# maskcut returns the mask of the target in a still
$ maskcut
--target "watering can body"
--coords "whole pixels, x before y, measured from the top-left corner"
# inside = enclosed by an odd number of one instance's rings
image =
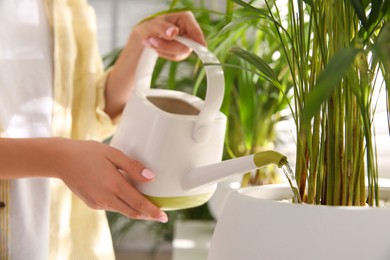
[[[208,88],[205,100],[181,91],[150,88],[151,77],[157,56],[152,49],[146,49],[142,55],[137,70],[135,87],[126,105],[116,132],[110,145],[119,149],[130,157],[139,161],[156,174],[155,180],[146,184],[140,184],[137,188],[154,203],[166,210],[180,208],[186,208],[200,205],[207,201],[216,189],[216,183],[192,189],[185,189],[182,184],[183,176],[188,173],[191,169],[221,161],[222,157],[226,125],[226,116],[219,111],[224,95],[224,81],[223,72],[220,66],[211,66],[206,69]],[[184,44],[188,45],[194,49],[204,62],[220,63],[217,59],[204,47],[187,39],[181,38]]]
[[[180,115],[165,111],[151,102],[152,98],[164,102],[165,98],[173,102],[186,102],[186,106],[190,106],[197,110],[201,109],[204,101],[196,97],[177,91],[157,89],[150,89],[146,91],[134,91],[124,111],[125,120],[121,121],[118,129],[110,145],[118,148],[132,158],[140,161],[149,169],[156,173],[155,179],[149,183],[140,185],[136,187],[153,202],[166,210],[171,209],[192,207],[200,205],[207,201],[216,188],[216,184],[205,185],[194,189],[185,189],[182,184],[183,176],[195,168],[221,161],[225,134],[226,118],[222,113],[218,114],[213,123],[210,136],[206,141],[198,143],[193,140],[192,131],[198,115]]]

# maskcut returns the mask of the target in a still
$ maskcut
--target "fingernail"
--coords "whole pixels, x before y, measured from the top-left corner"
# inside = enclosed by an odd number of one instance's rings
[[[158,41],[154,38],[149,38],[148,41],[150,45],[154,47],[158,47],[159,45]]]
[[[145,168],[141,173],[141,175],[147,179],[149,179],[149,180],[154,178],[155,176],[155,174],[151,171]]]
[[[176,31],[175,27],[170,27],[166,30],[166,34],[168,37],[172,37],[173,36],[175,29]]]
[[[159,222],[163,223],[167,223],[168,221],[168,217],[166,213],[164,212],[162,212],[159,217],[158,220]]]

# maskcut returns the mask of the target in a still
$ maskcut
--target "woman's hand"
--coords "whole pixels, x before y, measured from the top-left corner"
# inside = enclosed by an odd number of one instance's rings
[[[27,139],[11,138],[0,138],[0,179],[9,179],[39,177],[54,177],[62,179],[67,186],[91,208],[119,212],[130,218],[152,220],[167,222],[167,215],[138,192],[132,184],[153,181],[154,174],[146,169],[142,164],[129,158],[119,150],[104,144],[93,141],[81,141],[59,138],[31,138]]]
[[[167,215],[158,208],[137,191],[133,184],[152,181],[154,177],[154,174],[137,161],[129,158],[119,150],[104,144],[93,141],[76,141],[64,139],[59,139],[60,151],[61,156],[57,158],[57,166],[56,168],[57,176],[63,180],[67,186],[91,208],[119,212],[130,218],[137,219],[156,220],[164,223],[168,221]]]
[[[192,50],[188,47],[174,40],[179,35],[189,38],[203,45],[206,45],[203,33],[193,14],[188,11],[184,12],[178,12],[165,14],[144,20],[135,27],[131,33],[127,43],[122,52],[108,78],[106,85],[105,95],[106,103],[105,110],[113,119],[121,113],[133,87],[136,68],[139,59],[142,52],[145,47],[149,47],[154,48],[161,57],[171,60],[177,61],[185,59],[191,54]]]
[[[194,16],[191,12],[187,11],[188,12],[181,12],[171,13],[144,20],[144,21],[134,28],[133,33],[134,37],[139,38],[145,46],[153,48],[156,50],[160,57],[175,61],[179,61],[188,57],[193,51],[188,47],[173,40],[179,35],[193,40],[203,45],[206,45],[203,33]]]

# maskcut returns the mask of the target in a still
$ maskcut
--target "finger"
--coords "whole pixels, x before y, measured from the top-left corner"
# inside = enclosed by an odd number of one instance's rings
[[[175,39],[178,35],[186,37],[191,39],[205,46],[206,46],[206,42],[203,33],[192,12],[178,12],[169,14],[153,19],[147,21],[143,24],[142,28],[144,35],[148,38],[152,37],[161,38],[165,40],[171,41]]]
[[[144,218],[148,218],[162,222],[167,222],[167,215],[159,208],[147,199],[137,191],[134,187],[127,183],[126,187],[120,191],[117,195],[120,200],[127,205],[137,212],[136,214]]]
[[[91,197],[80,196],[86,203],[90,207],[94,209],[102,209],[106,210],[117,211],[131,218],[138,219],[146,219],[164,222],[168,221],[167,215],[158,207],[147,199],[126,180],[125,176],[118,174],[114,174],[109,180],[104,182],[105,184],[99,193]]]
[[[117,197],[116,196],[115,202],[108,208],[106,210],[120,213],[125,216],[132,219],[141,220],[141,219],[146,220],[150,220],[163,222],[163,219],[155,219],[141,212],[136,210],[130,206],[125,203],[121,198]]]
[[[195,17],[192,12],[189,11],[183,12],[172,13],[167,16],[167,20],[179,28],[179,35],[184,36],[193,40],[205,46],[206,46],[206,42],[202,30],[197,22]]]
[[[149,217],[142,214],[141,212],[137,211],[128,205],[119,198],[117,197],[116,196],[114,200],[113,198],[113,202],[106,208],[104,210],[121,213],[123,215],[124,215],[129,218],[134,219],[149,219]]]
[[[117,149],[112,147],[107,155],[107,159],[115,165],[119,169],[125,172],[126,176],[133,181],[138,182],[146,182],[150,181],[154,179],[155,175],[151,170],[145,168],[143,164],[136,160],[127,157],[124,153]]]
[[[143,44],[147,46],[147,47],[151,47],[155,49],[161,58],[162,57],[171,60],[178,61],[186,59],[187,57],[191,55],[192,51],[192,49],[178,42],[174,41],[168,41],[161,38],[152,38],[154,37],[150,38]]]
[[[147,38],[154,37],[172,41],[173,40],[179,35],[179,28],[174,24],[169,22],[162,19],[153,19],[146,22],[145,23],[142,29]]]

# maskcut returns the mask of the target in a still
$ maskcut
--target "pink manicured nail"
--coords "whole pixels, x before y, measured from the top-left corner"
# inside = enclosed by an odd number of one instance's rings
[[[148,41],[149,42],[151,46],[156,47],[160,46],[159,45],[158,41],[154,38],[149,38]]]
[[[168,217],[166,213],[164,212],[162,212],[159,217],[158,220],[159,221],[162,223],[167,223],[168,221]]]
[[[155,176],[155,174],[151,171],[145,168],[141,173],[141,175],[147,179],[149,179],[149,180],[154,178]]]
[[[175,27],[170,27],[166,30],[166,34],[168,37],[172,37],[175,30],[176,30]]]

